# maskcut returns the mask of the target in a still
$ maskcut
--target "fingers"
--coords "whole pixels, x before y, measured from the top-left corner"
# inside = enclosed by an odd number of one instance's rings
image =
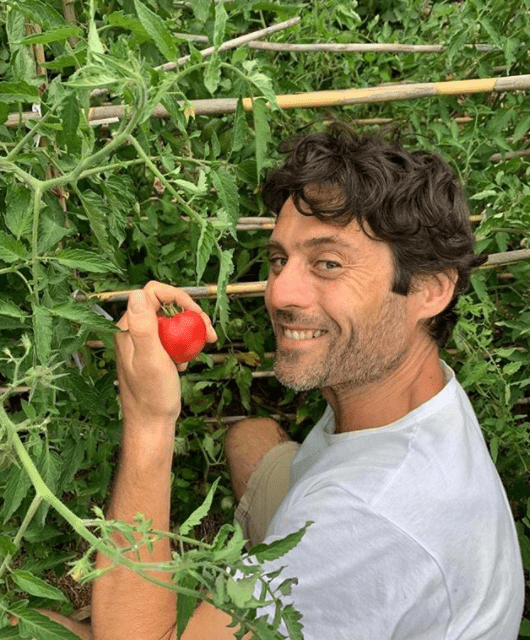
[[[195,301],[191,297],[188,293],[176,287],[155,281],[149,281],[142,290],[148,298],[148,306],[156,313],[165,304],[175,304],[184,308],[193,310],[199,313],[205,323],[207,330],[207,342],[213,343],[219,340],[209,317]],[[129,330],[127,313],[125,313],[116,325],[121,329],[124,330]],[[129,296],[129,302],[137,298],[138,291],[133,291]],[[143,300],[140,304],[144,304]]]
[[[216,342],[218,338],[209,317],[202,309],[199,304],[194,301],[188,293],[176,287],[155,281],[151,281],[143,288],[157,311],[163,304],[176,304],[187,310],[190,309],[199,313],[205,323],[207,330],[207,342]]]

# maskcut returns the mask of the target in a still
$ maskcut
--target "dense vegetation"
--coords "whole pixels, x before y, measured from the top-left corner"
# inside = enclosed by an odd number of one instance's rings
[[[530,165],[525,156],[507,156],[528,146],[530,103],[526,90],[461,94],[334,107],[279,109],[273,96],[303,92],[522,75],[528,70],[529,0],[468,0],[464,2],[409,0],[262,2],[255,1],[91,0],[5,0],[0,7],[0,202],[0,492],[0,638],[60,637],[32,611],[36,606],[55,607],[66,613],[87,603],[91,550],[110,533],[101,517],[117,458],[120,436],[120,410],[115,391],[114,322],[122,314],[125,303],[87,297],[92,293],[140,288],[151,278],[184,287],[218,283],[217,296],[201,298],[201,305],[213,318],[220,340],[197,359],[182,377],[184,407],[175,444],[173,516],[176,531],[209,495],[204,507],[180,529],[176,547],[212,564],[199,579],[184,570],[180,575],[182,620],[195,602],[193,589],[214,588],[218,603],[253,625],[250,594],[258,574],[237,587],[218,568],[237,565],[241,544],[229,525],[234,507],[222,444],[229,416],[274,415],[301,441],[325,406],[317,391],[299,395],[284,388],[270,375],[274,340],[261,295],[228,297],[226,284],[266,280],[263,242],[271,231],[238,229],[238,218],[270,215],[259,201],[258,187],[266,169],[277,162],[276,145],[287,136],[319,127],[333,117],[400,136],[406,147],[436,149],[458,171],[476,218],[477,252],[494,254],[530,248]],[[508,494],[517,524],[526,570],[530,569],[529,403],[530,395],[530,262],[525,260],[479,270],[459,305],[460,320],[443,355],[469,393]],[[301,21],[266,38],[281,43],[376,43],[444,45],[442,52],[295,52],[260,50],[245,44],[203,58],[199,50],[298,16]],[[193,101],[234,97],[236,110],[201,115]],[[292,639],[300,637],[296,612],[286,612]],[[102,107],[122,105],[122,115],[94,124],[110,113]],[[8,625],[9,612],[16,612],[23,622],[16,630]],[[521,638],[530,637],[530,611],[521,628]],[[184,56],[190,57],[168,70],[160,66]],[[259,638],[278,637],[262,624]],[[37,120],[24,117],[32,108],[43,116]],[[250,110],[238,99],[256,97]],[[161,103],[166,117],[154,111]]]

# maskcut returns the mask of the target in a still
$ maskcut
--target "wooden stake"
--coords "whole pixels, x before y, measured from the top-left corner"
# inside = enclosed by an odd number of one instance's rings
[[[414,45],[390,43],[349,43],[345,44],[333,43],[293,44],[288,43],[256,42],[250,41],[248,44],[250,48],[273,51],[298,52],[368,52],[413,53],[436,53],[446,51],[445,45]],[[478,51],[488,51],[495,50],[498,48],[491,45],[483,44],[466,44],[465,47],[474,47]]]

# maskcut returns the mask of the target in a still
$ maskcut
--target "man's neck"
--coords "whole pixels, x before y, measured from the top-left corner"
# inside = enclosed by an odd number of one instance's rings
[[[323,396],[331,406],[335,414],[336,433],[380,427],[393,423],[406,415],[433,397],[443,389],[445,380],[436,344],[430,340],[422,340],[411,348],[402,364],[383,380],[355,389],[349,389],[330,387],[321,389]]]

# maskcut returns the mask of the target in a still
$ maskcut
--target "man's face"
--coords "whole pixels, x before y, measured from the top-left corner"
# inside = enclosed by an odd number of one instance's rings
[[[269,242],[270,270],[265,296],[265,303],[271,317],[277,344],[275,371],[277,379],[288,387],[300,391],[329,387],[347,390],[382,380],[398,367],[406,356],[414,325],[408,312],[407,298],[391,292],[394,273],[392,254],[389,245],[369,239],[355,220],[346,227],[337,227],[300,214],[289,198],[282,209]]]

